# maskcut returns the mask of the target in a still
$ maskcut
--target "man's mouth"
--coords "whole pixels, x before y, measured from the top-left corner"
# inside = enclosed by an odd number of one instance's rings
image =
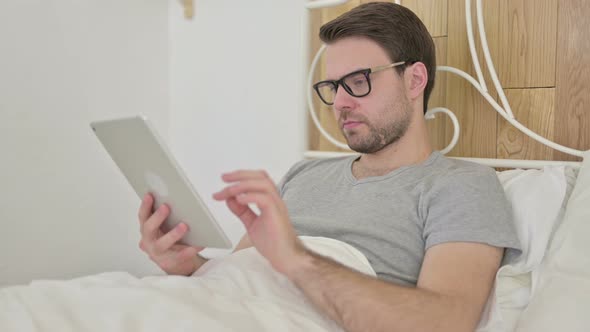
[[[345,121],[342,126],[344,130],[345,129],[351,129],[361,125],[363,123],[359,121]]]

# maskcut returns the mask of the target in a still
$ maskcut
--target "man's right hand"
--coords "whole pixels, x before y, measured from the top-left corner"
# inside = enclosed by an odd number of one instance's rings
[[[154,200],[151,194],[147,193],[144,197],[138,213],[141,233],[141,239],[138,246],[164,271],[169,274],[189,276],[207,261],[196,254],[205,248],[199,247],[194,247],[176,243],[188,232],[188,227],[185,223],[181,223],[168,232],[164,234],[161,229],[161,225],[168,216],[170,212],[170,208],[164,204],[152,213]]]

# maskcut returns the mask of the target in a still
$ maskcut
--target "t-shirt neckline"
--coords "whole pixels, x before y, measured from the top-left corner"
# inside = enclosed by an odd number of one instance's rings
[[[428,166],[435,162],[442,154],[438,151],[433,151],[426,160],[420,163],[400,167],[386,174],[379,176],[372,176],[361,179],[360,180],[356,179],[352,173],[352,163],[361,157],[358,155],[350,157],[347,162],[347,166],[345,169],[345,176],[349,182],[353,185],[374,182],[382,181],[397,176],[402,173],[406,171],[419,168]]]

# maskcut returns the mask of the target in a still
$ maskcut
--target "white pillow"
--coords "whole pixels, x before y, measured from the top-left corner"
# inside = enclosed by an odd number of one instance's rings
[[[504,189],[506,196],[512,207],[513,217],[517,234],[521,244],[522,252],[511,250],[507,251],[503,265],[497,273],[495,284],[479,324],[477,331],[512,331],[520,313],[528,303],[531,295],[531,272],[538,268],[544,256],[551,234],[563,215],[564,200],[567,192],[567,180],[564,166],[546,167],[542,170],[511,170],[498,173],[498,177]]]
[[[590,150],[584,154],[584,162],[577,178],[576,183],[568,203],[563,221],[556,231],[540,269],[540,275],[538,287],[526,309],[519,320],[517,331],[527,332],[564,331],[573,332],[590,330],[590,203]]]
[[[521,244],[522,252],[508,251],[503,268],[506,275],[517,275],[531,271],[541,263],[553,229],[557,221],[565,197],[567,186],[564,166],[556,167],[546,167],[542,170],[516,170],[500,172],[498,177],[504,189],[507,198],[511,204],[516,231]]]

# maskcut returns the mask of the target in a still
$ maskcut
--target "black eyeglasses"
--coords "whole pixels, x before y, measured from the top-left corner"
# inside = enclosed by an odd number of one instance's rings
[[[338,86],[341,85],[348,94],[355,97],[363,97],[367,95],[371,92],[371,87],[370,74],[405,64],[408,61],[403,61],[367,69],[362,69],[348,74],[337,80],[325,80],[314,84],[313,87],[322,101],[328,105],[333,105]]]

